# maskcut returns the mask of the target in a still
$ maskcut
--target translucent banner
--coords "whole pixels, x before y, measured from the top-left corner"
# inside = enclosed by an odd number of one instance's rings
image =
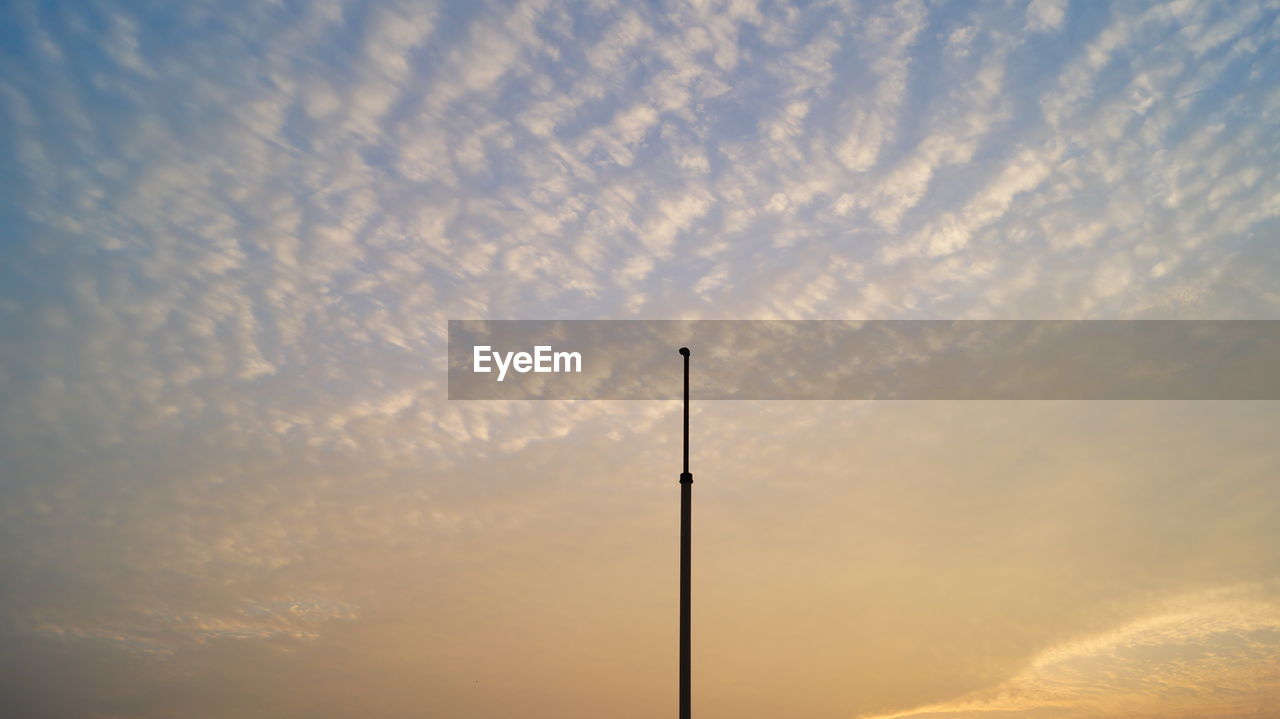
[[[692,398],[703,400],[758,399],[1280,399],[1280,321],[1062,321],[894,320],[890,321],[578,320],[450,320],[448,387],[449,399],[679,399],[683,362],[676,350],[684,345],[692,350]]]

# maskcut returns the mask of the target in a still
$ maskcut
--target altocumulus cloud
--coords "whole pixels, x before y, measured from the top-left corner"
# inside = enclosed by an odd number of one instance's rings
[[[643,647],[629,665],[644,691],[596,681],[613,696],[646,696],[665,676],[664,647],[648,649],[665,615],[635,597],[665,578],[666,546],[638,549],[647,521],[666,522],[664,475],[675,407],[661,404],[444,402],[444,333],[447,318],[1274,318],[1280,309],[1280,3],[1248,2],[1056,3],[1048,0],[942,5],[906,0],[815,4],[732,2],[8,3],[0,12],[0,627],[12,648],[5,692],[36,715],[171,713],[204,701],[209,715],[342,712],[343,704],[314,686],[347,670],[380,688],[421,675],[457,715],[505,709],[461,688],[464,675],[500,679],[476,647],[503,646],[516,666],[551,667],[548,645],[574,666],[601,650],[584,637],[540,635],[565,625],[549,577],[586,583],[583,598],[614,599],[631,625],[594,604],[580,609],[616,646]],[[824,670],[776,689],[773,700],[743,694],[739,684],[710,677],[706,692],[749,715],[799,686],[815,690],[813,712],[899,711],[997,685],[1064,705],[1065,664],[1023,669],[1049,648],[1167,615],[1163,601],[1262,582],[1250,607],[1273,606],[1275,494],[1249,481],[1275,466],[1258,429],[1275,422],[1268,408],[1212,410],[1227,437],[1186,409],[1122,411],[1153,456],[1172,438],[1210,454],[1231,450],[1212,482],[1123,456],[1133,474],[1107,474],[1105,466],[1069,471],[1069,458],[1010,428],[993,409],[970,446],[1015,433],[1027,453],[973,463],[1030,473],[1037,455],[1060,463],[1024,495],[1040,524],[1012,517],[1001,499],[1015,490],[967,470],[977,484],[962,490],[945,479],[948,462],[907,461],[864,448],[847,449],[873,415],[901,432],[878,437],[907,456],[968,426],[948,408],[750,406],[707,434],[704,460],[736,467],[729,506],[766,524],[780,477],[810,476],[840,507],[871,498],[897,513],[839,535],[842,519],[815,505],[790,505],[851,553],[858,542],[950,577],[932,541],[978,535],[956,580],[1018,585],[980,560],[991,546],[1068,537],[1103,555],[1054,498],[1123,550],[1115,576],[1063,555],[1063,573],[1097,578],[1079,598],[1082,608],[1042,617],[1015,602],[1013,634],[1000,641],[957,628],[928,661],[939,680],[881,678],[852,695]],[[881,652],[883,667],[923,662],[911,644],[925,628],[891,600],[939,595],[930,581],[896,572],[891,561],[854,561],[872,582],[819,581],[846,561],[836,552],[790,568],[765,545],[722,544],[727,621],[818,601],[833,617],[859,595],[862,609],[907,640],[800,624],[830,666],[876,667],[858,645]],[[1265,612],[1241,609],[1236,599],[1196,604],[1195,617],[1254,617],[1169,642],[1273,648]],[[814,583],[816,601],[730,581],[742,556]],[[1159,512],[1213,506],[1203,554]],[[1068,443],[1105,419],[1065,420],[1050,408],[1023,418]],[[586,711],[561,692],[507,686],[548,717]],[[1127,508],[1136,526],[1184,543],[1175,560],[1148,546],[1107,509]],[[880,476],[911,480],[877,485],[867,473],[851,479],[849,459],[871,451]],[[974,591],[960,599],[991,623],[1002,597]],[[769,442],[812,443],[813,455],[790,465]],[[420,657],[400,642],[406,625],[436,648]],[[50,689],[54,666],[84,680],[74,692]],[[284,700],[254,673],[311,689]],[[407,713],[398,691],[383,691],[373,712]],[[1014,562],[1028,581],[1053,583],[1033,562]],[[1130,644],[1089,644],[1099,656],[1128,656]],[[944,497],[974,513],[953,526]],[[742,529],[729,517],[707,522],[727,537]],[[1150,576],[1128,587],[1118,576],[1150,565]],[[608,476],[582,477],[581,466],[614,468]],[[803,555],[799,530],[777,530]]]

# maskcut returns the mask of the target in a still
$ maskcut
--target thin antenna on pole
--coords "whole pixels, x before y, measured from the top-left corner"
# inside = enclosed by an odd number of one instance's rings
[[[690,629],[691,547],[691,490],[693,478],[689,470],[689,367],[691,351],[686,347],[680,347],[679,352],[684,358],[683,419],[683,470],[680,476],[681,492],[680,604],[679,691],[679,719],[691,719]]]

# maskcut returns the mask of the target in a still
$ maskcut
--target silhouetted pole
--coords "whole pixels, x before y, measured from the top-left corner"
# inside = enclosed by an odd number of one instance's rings
[[[690,638],[691,634],[690,610],[691,568],[691,489],[693,478],[689,470],[689,374],[690,350],[685,346],[678,350],[684,358],[683,420],[683,471],[680,476],[681,492],[681,535],[680,582],[679,715],[680,719],[691,719],[691,707]]]

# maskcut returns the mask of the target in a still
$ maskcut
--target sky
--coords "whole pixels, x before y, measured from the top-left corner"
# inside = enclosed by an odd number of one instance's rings
[[[667,401],[448,401],[445,378],[448,319],[1280,319],[1280,1],[1028,2],[521,1],[11,2],[0,8],[0,704],[23,717],[651,717],[675,713],[679,404]],[[725,401],[694,406],[694,709],[698,716],[902,719],[1274,717],[1280,713],[1280,411],[1277,401],[1060,401]]]

